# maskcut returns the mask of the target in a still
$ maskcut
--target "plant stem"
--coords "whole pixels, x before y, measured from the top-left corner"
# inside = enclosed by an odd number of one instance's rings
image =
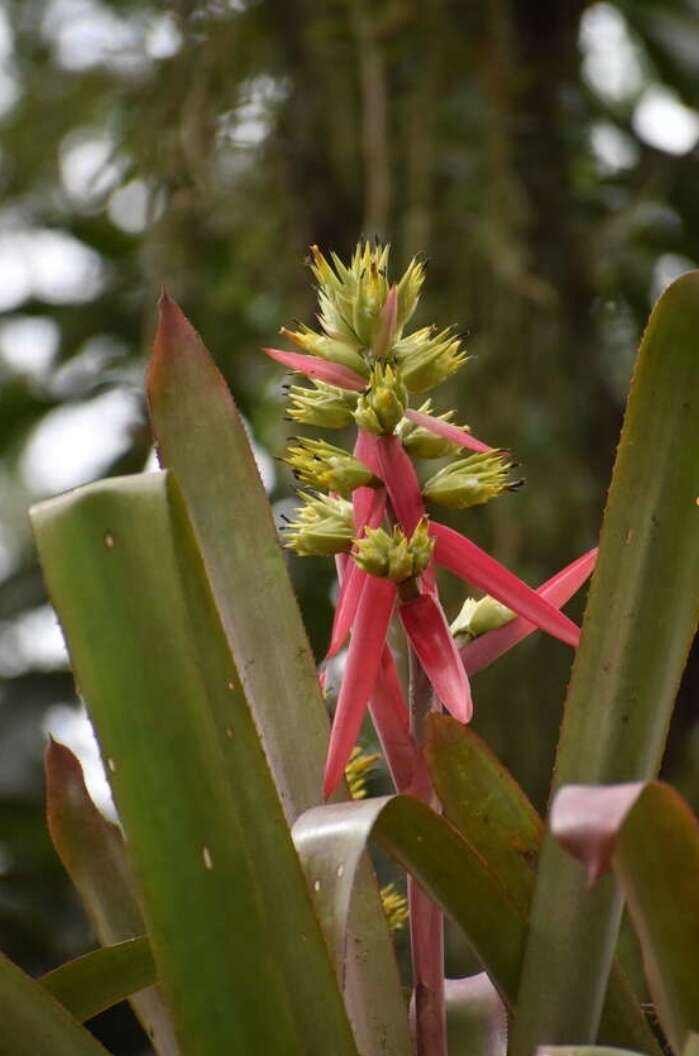
[[[412,1012],[415,1045],[417,1056],[447,1056],[446,1021],[444,986],[444,937],[443,914],[413,878],[408,877],[408,886],[411,938],[411,950],[414,986]],[[411,646],[409,652],[409,703],[411,731],[417,746],[421,750],[424,723],[427,716],[435,707],[435,698],[430,684]],[[427,800],[433,809],[439,810],[439,804],[432,792]]]

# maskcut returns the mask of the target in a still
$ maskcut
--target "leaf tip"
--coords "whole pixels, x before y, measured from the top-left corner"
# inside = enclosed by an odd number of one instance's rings
[[[48,827],[52,835],[59,815],[66,803],[73,803],[89,798],[85,784],[82,766],[74,753],[66,746],[49,735],[44,754],[44,764],[46,783],[46,803]]]

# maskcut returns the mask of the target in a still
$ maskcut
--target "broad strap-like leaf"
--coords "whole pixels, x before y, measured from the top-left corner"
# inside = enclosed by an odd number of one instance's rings
[[[544,831],[543,822],[522,790],[505,767],[476,733],[445,715],[433,714],[426,721],[425,755],[435,789],[443,805],[445,817],[455,826],[465,840],[488,865],[493,881],[516,909],[523,923],[522,942],[533,896],[536,863]],[[605,1002],[599,1036],[607,1044],[634,1045],[644,1052],[657,1051],[657,1046],[636,1000],[619,967],[615,966]],[[521,965],[523,946],[517,952],[517,964]]]
[[[4,955],[0,954],[0,1053],[4,1056],[107,1056],[107,1052],[77,1020],[36,981],[26,975]]]
[[[169,297],[161,298],[160,323],[148,374],[148,395],[151,419],[162,464],[173,469],[185,498],[221,620],[253,712],[288,821],[320,802],[329,731],[326,707],[320,693],[316,671],[267,500],[251,450],[247,433],[223,378],[193,327]],[[345,997],[362,1056],[406,1056],[411,1051],[408,1025],[393,947],[382,925],[382,909],[373,871],[368,861],[362,865],[353,912],[353,931]]]
[[[488,862],[500,885],[515,905],[528,915],[534,886],[534,870],[543,835],[544,826],[537,812],[507,769],[477,734],[448,716],[434,713],[427,718],[425,725],[425,756],[433,783],[446,817]]]
[[[410,796],[400,795],[313,808],[299,818],[292,829],[294,841],[305,867],[319,916],[339,968],[347,941],[347,922],[350,909],[355,868],[371,838],[413,875],[428,894],[459,923],[505,1000],[510,1003],[516,991],[526,920],[509,899],[482,856],[464,841],[456,829],[427,805]]]
[[[699,616],[699,543],[697,495],[697,452],[699,448],[699,272],[693,271],[673,282],[655,306],[642,341],[634,374],[602,528],[597,563],[589,592],[581,644],[576,655],[566,702],[555,768],[555,784],[606,784],[642,780],[655,776],[660,763],[676,693]],[[513,1031],[513,1056],[529,1056],[538,1043],[594,1042],[622,909],[618,890],[609,878],[588,892],[581,869],[548,837],[543,846],[517,1018]]]
[[[648,983],[661,1023],[676,1053],[683,1053],[692,1033],[699,1033],[699,823],[681,796],[668,785],[655,782],[607,786],[567,786],[559,791],[551,811],[551,828],[558,842],[584,863],[592,883],[612,866],[620,880],[641,945]]]
[[[357,1055],[328,953],[247,700],[223,634],[181,495],[165,473],[106,481],[70,493],[34,509],[33,519],[47,584],[65,632],[77,680],[95,725],[142,897],[143,910],[162,989],[172,1011],[182,1052],[216,1056],[230,1051]]]
[[[149,942],[145,935],[109,946],[102,947],[66,963],[44,975],[38,980],[47,992],[54,998],[76,1019],[83,1022],[121,1001],[147,988],[151,988],[156,980],[156,970]]]
[[[123,838],[118,826],[107,820],[94,805],[87,791],[80,762],[67,747],[50,739],[45,755],[48,828],[55,848],[76,889],[100,943],[106,946],[144,935],[145,925]],[[132,1007],[159,1056],[174,1056],[179,1052],[169,1011],[157,988],[152,988],[131,998]],[[89,966],[81,960],[77,963],[81,971],[74,993],[77,1000],[90,1001]]]

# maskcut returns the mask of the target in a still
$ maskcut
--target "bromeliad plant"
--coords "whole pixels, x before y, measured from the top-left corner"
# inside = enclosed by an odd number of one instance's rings
[[[91,918],[101,948],[35,981],[0,959],[1,1050],[20,1056],[96,1056],[104,1051],[80,1023],[117,1001],[128,997],[160,1056],[264,1053],[270,1056],[499,1056],[608,1044],[644,1054],[695,1053],[699,1028],[699,828],[675,792],[655,782],[676,689],[698,616],[699,273],[678,279],[657,305],[641,345],[598,552],[590,550],[534,591],[460,533],[431,518],[434,507],[466,509],[512,490],[510,455],[485,444],[421,399],[465,363],[453,332],[406,328],[418,301],[424,268],[415,260],[395,285],[388,278],[388,249],[361,244],[348,267],[313,250],[321,326],[283,332],[300,351],[266,350],[272,358],[311,381],[290,387],[288,417],[304,426],[357,430],[352,452],[315,436],[293,440],[286,458],[302,484],[300,508],[283,535],[297,554],[334,557],[341,582],[326,660],[349,645],[330,735],[320,680],[308,648],[268,505],[239,414],[200,338],[166,295],[147,382],[150,413],[163,472],[99,482],[36,507],[33,520],[47,585],[62,620],[76,676],[97,732],[123,828],[107,823],[89,800],[76,759],[57,743],[46,750],[50,834]],[[557,757],[550,833],[505,768],[467,725],[473,705],[470,678],[539,627],[577,649]],[[443,978],[442,910],[460,927],[484,971],[466,980]],[[367,759],[355,746],[368,709],[397,794],[366,798]],[[409,909],[394,889],[379,891],[366,850],[376,844],[408,872]],[[467,601],[450,629],[438,595],[439,566],[486,594]],[[642,991],[627,942],[615,953],[623,893],[639,937],[653,1010]],[[412,1001],[402,991],[389,930],[409,917]],[[559,611],[596,564],[582,633]],[[389,625],[403,630],[410,682],[405,692],[388,636]],[[413,460],[450,459],[421,484]]]
[[[398,791],[405,788],[393,760],[402,753],[404,739],[393,727],[396,716],[407,726],[408,717],[386,636],[396,609],[412,654],[431,685],[435,698],[459,721],[468,722],[474,710],[468,678],[440,602],[434,568],[439,564],[492,596],[501,606],[481,602],[476,621],[459,620],[457,630],[475,638],[474,631],[493,629],[519,614],[570,645],[578,645],[579,629],[542,595],[535,592],[467,538],[427,516],[424,502],[461,510],[489,502],[523,483],[509,479],[511,465],[507,453],[490,447],[450,421],[455,412],[434,416],[429,399],[419,411],[409,407],[410,396],[433,391],[462,367],[467,360],[453,331],[427,327],[404,332],[417,306],[424,278],[423,264],[414,259],[396,285],[388,280],[389,249],[367,243],[358,246],[348,268],[334,255],[332,267],[316,246],[311,247],[313,273],[318,285],[320,333],[305,327],[280,332],[304,350],[302,354],[265,348],[270,357],[312,380],[312,387],[291,387],[289,417],[302,424],[336,429],[354,423],[358,431],[352,454],[323,440],[300,438],[290,446],[286,459],[300,482],[315,491],[299,493],[303,505],[287,529],[288,545],[302,555],[336,555],[342,580],[326,661],[337,654],[351,632],[347,664],[333,724],[323,786],[325,797],[334,791],[358,735],[365,712],[375,690],[393,709],[372,707],[372,716]],[[412,458],[433,459],[457,456],[420,486]],[[572,593],[593,569],[593,553],[579,567],[579,579],[568,578]],[[412,723],[419,727],[428,701],[413,701]]]

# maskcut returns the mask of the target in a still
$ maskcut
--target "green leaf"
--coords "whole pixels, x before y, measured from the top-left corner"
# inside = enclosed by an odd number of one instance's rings
[[[106,947],[142,935],[146,929],[122,836],[118,826],[106,820],[93,803],[86,788],[80,763],[68,748],[51,739],[45,753],[47,812],[48,827],[55,848],[78,893],[100,943]],[[133,997],[131,1004],[159,1056],[174,1056],[179,1052],[170,1014],[157,987]],[[72,1001],[92,1001],[90,994],[89,965],[82,960],[74,962],[81,970],[75,973],[76,985]],[[143,988],[137,985],[124,995],[116,981],[117,995],[111,1004]],[[105,984],[100,977],[95,979],[94,986],[106,995]],[[102,971],[104,962],[94,955],[87,955],[95,958],[96,971]],[[69,1008],[77,1015],[73,1004]]]
[[[657,774],[676,692],[699,615],[699,544],[696,467],[699,434],[699,271],[683,275],[666,290],[652,313],[639,352],[602,529],[599,555],[588,598],[581,644],[576,655],[565,711],[555,770],[555,784],[605,784],[646,779]],[[610,878],[588,892],[581,867],[547,837],[543,847],[513,1038],[513,1056],[529,1056],[538,1044],[594,1042],[622,909],[621,897]]]
[[[203,566],[179,492],[164,473],[106,481],[77,490],[34,509],[33,519],[47,583],[65,631],[77,679],[96,726],[139,885],[159,980],[174,1017],[181,1051],[220,1056],[224,1052],[338,1053],[355,1056],[356,1052],[328,954],[258,736],[209,592]]]
[[[569,786],[560,791],[552,808],[551,827],[559,842],[585,864],[592,883],[612,865],[626,896],[630,913],[641,943],[648,984],[663,1028],[676,1053],[682,1052],[699,1026],[699,823],[678,792],[666,785],[656,782],[603,787]]]
[[[162,464],[172,468],[183,491],[219,613],[260,733],[289,824],[320,799],[328,735],[327,710],[320,694],[316,670],[271,515],[242,420],[223,379],[196,332],[171,299],[164,294],[160,306],[160,323],[148,376],[148,394],[151,418]],[[358,1045],[365,1056],[407,1056],[412,1051],[407,1019],[393,947],[383,925],[383,913],[374,874],[368,860],[361,864],[352,913],[345,996]]]
[[[148,940],[144,935],[113,945],[103,947],[64,964],[43,976],[38,980],[47,992],[78,1020],[83,1022],[143,989],[152,987],[156,979],[156,970]]]
[[[7,1056],[106,1056],[107,1051],[37,982],[26,975],[8,959],[0,953],[0,1019],[2,1035],[0,1039],[0,1052]]]
[[[507,1049],[508,1026],[506,1009],[485,972],[472,977],[445,980],[445,992],[447,1016],[448,1051],[450,1056],[505,1056]]]
[[[540,848],[544,827],[540,817],[513,777],[484,742],[474,731],[446,715],[432,714],[427,718],[425,730],[425,756],[433,783],[446,817],[483,857],[512,902],[525,916],[529,914],[534,884],[534,868]]]
[[[455,828],[425,804],[409,796],[401,795],[313,808],[296,821],[292,834],[312,888],[318,914],[339,964],[347,939],[347,927],[356,865],[372,835],[389,855],[414,875],[425,891],[449,913],[462,929],[505,1001],[511,1002],[516,991],[526,922],[500,885],[483,857],[463,840]]]
[[[509,996],[510,1007],[514,1007],[524,948],[524,942],[534,889],[536,861],[543,835],[543,823],[531,803],[508,771],[474,731],[446,715],[433,714],[427,719],[425,753],[431,777],[447,818],[458,830],[466,842],[487,865],[495,885],[500,889],[517,912],[517,920],[503,915],[497,927],[511,929],[511,956],[516,967],[511,974],[517,979]],[[607,1043],[633,1045],[645,1052],[655,1052],[658,1048],[637,1001],[619,967],[615,965],[603,1011],[599,1037]]]

